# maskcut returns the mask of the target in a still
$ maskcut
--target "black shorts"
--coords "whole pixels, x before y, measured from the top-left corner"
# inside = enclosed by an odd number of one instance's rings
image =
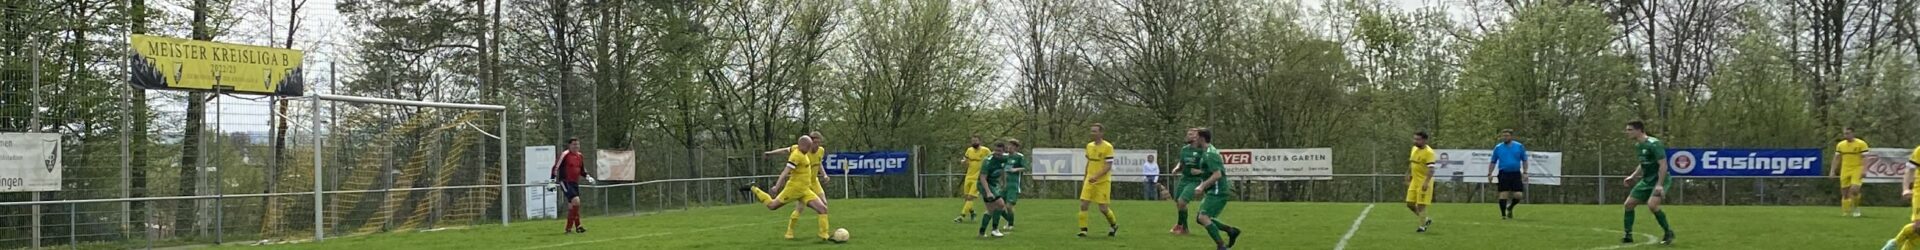
[[[560,186],[565,199],[570,200],[579,196],[580,191],[577,182],[562,182]]]
[[[1498,174],[1498,191],[1503,192],[1524,192],[1526,187],[1525,181],[1522,173],[1517,171],[1500,171]]]

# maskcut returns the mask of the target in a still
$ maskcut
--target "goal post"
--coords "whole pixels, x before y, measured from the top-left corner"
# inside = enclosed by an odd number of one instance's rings
[[[490,112],[498,115],[497,132],[488,133],[477,125],[469,124],[442,124],[457,131],[470,129],[486,137],[499,140],[498,152],[499,156],[498,174],[497,178],[499,191],[498,201],[501,225],[506,225],[510,222],[511,210],[511,200],[508,194],[510,186],[508,167],[510,154],[508,148],[506,108],[502,105],[440,102],[405,100],[329,94],[310,93],[300,99],[306,99],[310,102],[311,128],[313,139],[313,209],[314,241],[320,241],[326,237],[327,227],[327,207],[326,196],[329,192],[324,189],[326,148],[327,134],[342,132],[329,130],[326,126],[329,119],[321,119],[327,115],[338,116],[342,114],[328,114],[322,107],[322,102],[409,107],[464,110],[470,112]],[[433,186],[425,189],[438,189],[446,187]],[[355,191],[353,190],[342,190],[334,192]],[[388,185],[394,185],[390,179]]]

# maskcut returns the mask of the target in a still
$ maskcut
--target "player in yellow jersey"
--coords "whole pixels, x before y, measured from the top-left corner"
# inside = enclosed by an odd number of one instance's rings
[[[1109,207],[1110,199],[1110,167],[1114,160],[1114,146],[1104,139],[1103,125],[1096,123],[1089,127],[1093,140],[1086,145],[1085,154],[1088,161],[1080,195],[1080,210],[1077,215],[1079,230],[1077,236],[1085,238],[1088,228],[1088,210],[1090,204],[1098,204],[1099,210],[1105,217],[1110,226],[1108,234],[1111,238],[1117,234],[1117,223],[1116,216]]]
[[[1920,250],[1920,229],[1920,198],[1913,195],[1915,185],[1914,181],[1916,168],[1920,168],[1920,147],[1916,147],[1907,162],[1907,173],[1902,175],[1903,185],[1902,199],[1909,199],[1912,205],[1910,212],[1910,223],[1903,225],[1894,239],[1888,241],[1882,250]]]
[[[817,185],[814,180],[819,171],[821,161],[813,159],[810,155],[818,148],[808,136],[800,136],[797,144],[799,149],[789,153],[786,165],[773,188],[777,196],[772,196],[757,186],[748,185],[752,192],[770,210],[777,210],[789,203],[796,202],[802,202],[817,213],[819,224],[819,238],[825,240],[829,239],[829,217],[827,205],[813,189]],[[787,234],[787,238],[791,238],[791,234]]]
[[[1860,218],[1861,214],[1858,207],[1860,202],[1860,188],[1864,179],[1863,155],[1868,152],[1870,147],[1867,142],[1862,139],[1856,138],[1852,127],[1843,128],[1843,139],[1838,142],[1835,147],[1835,159],[1838,159],[1837,163],[1839,171],[1841,194],[1841,206],[1844,216],[1849,215]]]
[[[1427,210],[1432,201],[1433,191],[1433,165],[1436,159],[1435,153],[1428,143],[1429,135],[1425,132],[1416,132],[1413,140],[1414,144],[1410,153],[1409,162],[1409,171],[1407,181],[1408,188],[1405,200],[1407,206],[1417,218],[1418,226],[1416,232],[1426,232],[1432,221],[1428,215]]]
[[[825,157],[828,151],[824,147],[825,139],[819,131],[813,131],[807,136],[814,141],[813,150],[808,155],[816,166],[824,166]],[[818,197],[822,203],[827,203],[827,194],[824,190],[823,185],[830,181],[830,177],[824,171],[824,167],[820,167],[817,172],[818,177],[817,182],[814,182],[811,189]],[[793,233],[793,229],[799,218],[804,207],[796,206],[794,210],[790,215],[788,222],[788,228],[784,238],[790,239],[794,238]],[[801,147],[797,144],[792,146],[779,148],[763,153],[766,157],[780,156],[788,154]]]
[[[965,168],[965,179],[962,186],[964,203],[960,215],[952,220],[956,223],[960,223],[965,219],[970,219],[978,216],[973,209],[974,201],[979,195],[977,188],[980,170],[983,163],[987,158],[992,156],[994,150],[983,146],[979,134],[973,134],[970,138],[970,146],[966,148],[961,162]]]

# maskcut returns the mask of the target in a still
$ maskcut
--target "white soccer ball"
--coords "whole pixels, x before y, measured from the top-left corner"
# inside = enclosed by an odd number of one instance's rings
[[[847,242],[850,238],[850,233],[844,228],[839,228],[832,233],[830,237],[830,241],[837,243],[843,243]]]

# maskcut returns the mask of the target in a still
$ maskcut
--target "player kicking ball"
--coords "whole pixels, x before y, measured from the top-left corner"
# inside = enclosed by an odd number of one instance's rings
[[[1627,122],[1626,134],[1636,142],[1636,150],[1639,167],[1624,180],[1623,184],[1630,185],[1634,188],[1625,202],[1624,220],[1624,235],[1621,241],[1625,244],[1634,242],[1632,235],[1635,218],[1634,208],[1644,202],[1655,216],[1658,223],[1665,232],[1660,243],[1670,245],[1675,235],[1671,229],[1666,214],[1661,207],[1665,189],[1671,185],[1666,159],[1667,158],[1666,147],[1662,141],[1647,134],[1644,130],[1645,124],[1640,121]]]
[[[1190,194],[1205,194],[1206,196],[1201,206],[1201,212],[1197,218],[1197,222],[1206,228],[1217,249],[1225,250],[1234,246],[1242,233],[1240,229],[1225,224],[1219,217],[1231,196],[1231,183],[1226,176],[1223,158],[1218,149],[1211,146],[1211,130],[1206,128],[1195,128],[1188,135],[1188,140],[1193,148],[1200,149],[1204,151],[1200,164],[1186,168],[1189,174],[1207,176],[1205,180],[1199,183]],[[1224,232],[1228,235],[1226,240],[1222,240],[1220,232]]]
[[[1910,213],[1910,223],[1903,225],[1896,236],[1887,242],[1882,250],[1920,250],[1920,199],[1914,199],[1919,197],[1915,197],[1913,194],[1916,167],[1920,167],[1920,147],[1916,147],[1909,159],[1907,166],[1908,173],[1902,175],[1903,185],[1902,199],[1910,199],[1912,206]]]
[[[818,131],[813,131],[807,135],[814,143],[814,150],[806,153],[815,166],[824,166],[823,163],[828,150],[824,147],[825,141],[825,137]],[[830,179],[829,175],[825,173],[823,167],[818,167],[816,173],[818,177],[817,182],[814,182],[810,189],[817,195],[821,203],[828,204],[827,196],[822,185],[828,183]],[[790,214],[787,229],[784,235],[786,239],[794,239],[794,228],[801,215],[804,206],[796,206]],[[784,156],[793,152],[801,146],[797,144],[792,146],[779,148],[765,152],[763,156],[767,157]]]
[[[795,150],[789,153],[786,166],[774,186],[774,191],[779,196],[772,196],[758,187],[750,184],[748,187],[761,202],[770,210],[777,210],[789,203],[802,202],[816,212],[819,225],[818,237],[823,240],[831,240],[829,232],[829,218],[828,207],[813,190],[814,184],[820,161],[813,160],[810,156],[813,150],[818,150],[809,136],[801,136],[797,143],[799,150]],[[786,238],[791,239],[792,235],[787,233]]]

